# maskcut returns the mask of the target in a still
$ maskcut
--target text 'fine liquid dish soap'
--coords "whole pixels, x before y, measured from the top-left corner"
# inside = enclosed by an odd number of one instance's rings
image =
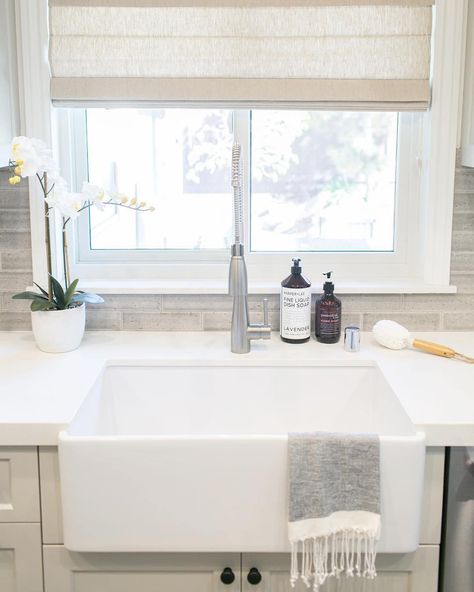
[[[311,284],[301,273],[300,259],[294,258],[291,270],[291,274],[281,282],[280,323],[280,334],[283,341],[290,343],[302,343],[306,342],[310,339],[311,331]]]

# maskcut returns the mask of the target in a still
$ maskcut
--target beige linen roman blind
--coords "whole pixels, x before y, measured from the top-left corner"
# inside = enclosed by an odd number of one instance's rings
[[[426,109],[430,99],[429,75],[433,0],[425,0],[152,0],[49,0],[50,35],[50,62],[52,77],[52,97],[55,102],[121,102],[206,103],[253,106],[284,105],[309,107],[389,109],[406,110]]]

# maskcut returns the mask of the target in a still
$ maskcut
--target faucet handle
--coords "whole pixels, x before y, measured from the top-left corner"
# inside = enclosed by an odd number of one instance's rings
[[[263,324],[265,327],[269,327],[269,317],[268,302],[268,298],[264,298],[263,301],[263,311],[264,319]]]

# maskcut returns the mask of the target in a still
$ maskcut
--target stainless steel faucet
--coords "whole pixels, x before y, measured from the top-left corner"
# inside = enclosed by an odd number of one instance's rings
[[[250,341],[256,339],[269,339],[271,335],[271,328],[268,318],[268,300],[264,299],[263,303],[264,315],[264,324],[250,324],[248,310],[248,288],[247,271],[244,256],[244,248],[241,238],[243,237],[242,192],[241,151],[241,144],[234,144],[232,151],[232,182],[234,202],[234,243],[231,248],[231,256],[229,274],[229,294],[233,296],[233,307],[231,333],[231,352],[240,354],[250,352]]]
[[[268,317],[268,299],[263,299],[264,322],[256,324],[249,324],[248,301],[248,288],[247,271],[244,256],[243,244],[234,244],[231,248],[231,256],[229,274],[229,294],[233,296],[233,305],[231,335],[231,351],[234,353],[249,353],[251,340],[258,339],[270,339],[271,335],[271,327]]]

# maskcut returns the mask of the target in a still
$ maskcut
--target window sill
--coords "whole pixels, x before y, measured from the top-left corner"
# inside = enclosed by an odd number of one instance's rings
[[[87,291],[103,294],[222,294],[228,294],[227,282],[219,281],[182,281],[174,280],[132,280],[128,281],[120,280],[94,280],[81,282],[81,289]],[[340,294],[449,294],[456,293],[457,289],[455,285],[434,285],[407,281],[394,283],[336,283],[336,292]],[[280,290],[280,285],[273,283],[249,283],[249,293],[256,294],[277,294]],[[321,290],[321,286],[313,281],[313,292],[318,294]]]

